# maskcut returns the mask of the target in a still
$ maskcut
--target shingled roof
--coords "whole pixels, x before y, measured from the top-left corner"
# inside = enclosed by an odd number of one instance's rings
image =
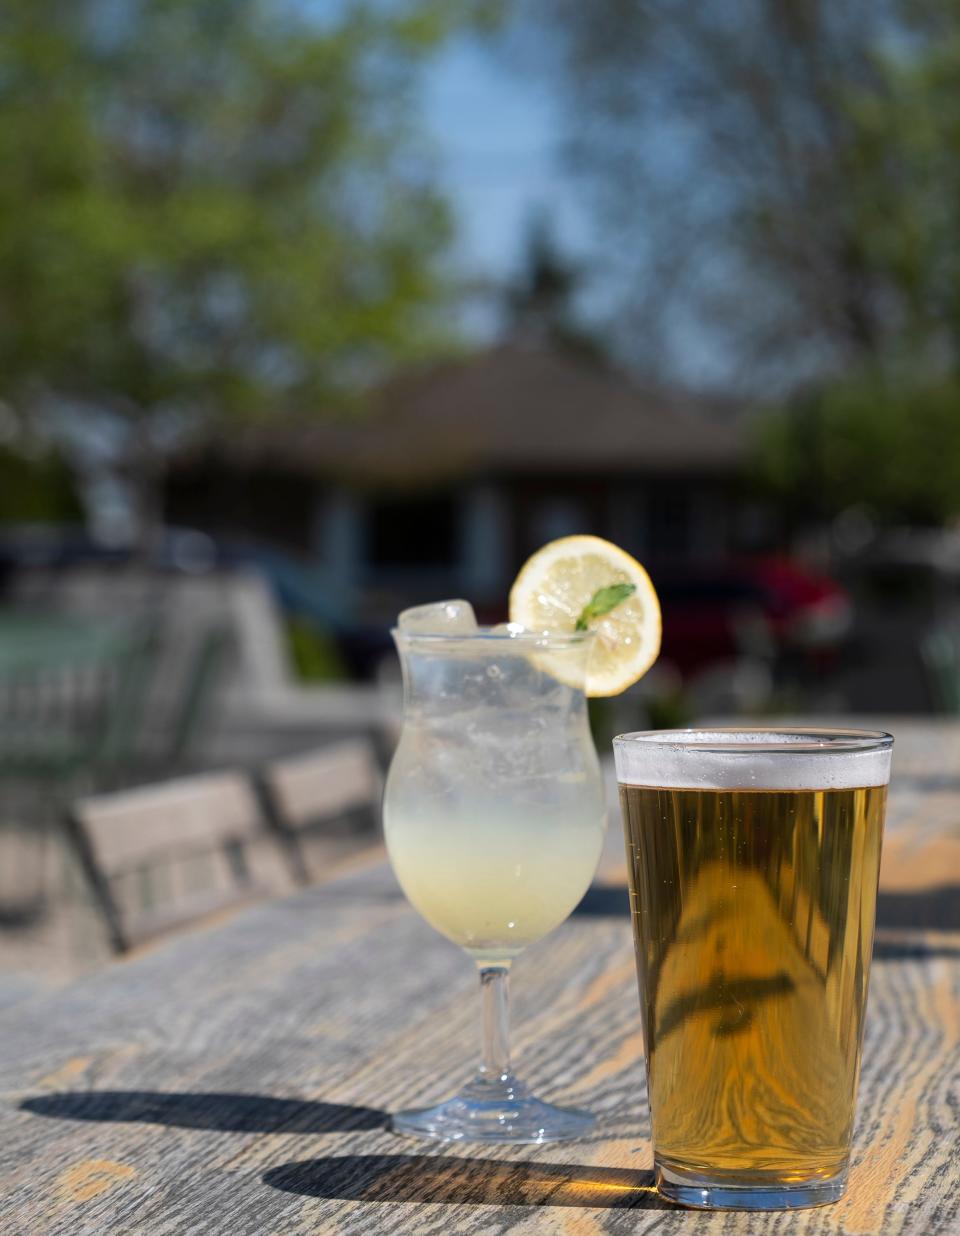
[[[716,475],[738,471],[744,463],[745,445],[740,419],[731,408],[638,385],[620,373],[543,348],[503,345],[485,352],[401,376],[381,388],[366,411],[350,420],[315,420],[298,425],[260,427],[232,440],[230,454],[267,460],[313,473],[398,482],[482,473],[493,474],[596,472],[600,473]]]

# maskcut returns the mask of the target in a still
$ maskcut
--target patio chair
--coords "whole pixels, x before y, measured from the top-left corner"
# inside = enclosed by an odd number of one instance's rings
[[[255,791],[245,776],[231,771],[179,778],[165,783],[81,799],[66,816],[67,830],[104,921],[114,950],[120,953],[205,916],[269,895],[272,890],[254,879],[248,861],[248,850],[263,834],[263,816]]]
[[[155,626],[151,621],[68,622],[45,614],[0,613],[0,923],[27,923],[47,913],[56,886],[55,849],[49,845],[64,803],[77,795],[101,790],[121,779],[130,764],[143,722],[145,693],[152,668]]]
[[[295,879],[308,884],[341,852],[355,852],[378,829],[382,779],[371,741],[351,738],[302,755],[275,759],[261,769],[258,780],[267,817],[284,841]]]
[[[171,639],[165,632],[158,638],[153,688],[146,702],[147,721],[140,728],[139,740],[126,761],[118,766],[116,779],[98,788],[106,790],[118,790],[154,780],[162,780],[204,768],[204,746],[215,720],[228,657],[232,649],[231,633],[223,623],[210,622],[189,633],[189,640],[180,634],[177,641],[182,647],[170,650]]]
[[[142,724],[144,699],[156,641],[156,625],[149,620],[109,624],[75,623],[24,616],[0,625],[0,776],[38,782],[48,787],[86,780],[86,787],[129,760]]]

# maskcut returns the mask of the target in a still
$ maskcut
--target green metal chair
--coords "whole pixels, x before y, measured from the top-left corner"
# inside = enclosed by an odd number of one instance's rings
[[[50,788],[83,779],[95,783],[98,775],[130,758],[137,742],[156,639],[155,625],[150,621],[111,625],[45,620],[29,624],[19,616],[15,621],[0,620],[0,777],[41,781]]]
[[[108,783],[130,761],[142,723],[144,695],[152,664],[156,630],[153,622],[93,623],[42,616],[32,617],[0,615],[0,865],[0,922],[16,923],[33,920],[44,912],[49,892],[49,844],[65,802],[71,796]]]

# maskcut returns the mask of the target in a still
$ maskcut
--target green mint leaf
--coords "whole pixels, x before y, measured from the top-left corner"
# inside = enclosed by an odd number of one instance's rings
[[[631,583],[619,583],[606,586],[597,590],[592,598],[583,609],[575,625],[575,631],[584,631],[588,629],[589,622],[606,614],[630,596],[636,591],[636,586]]]

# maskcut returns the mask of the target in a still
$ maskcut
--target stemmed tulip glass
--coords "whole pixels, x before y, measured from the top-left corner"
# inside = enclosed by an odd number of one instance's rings
[[[600,768],[588,727],[584,681],[592,634],[534,634],[512,627],[478,629],[465,602],[450,602],[406,612],[393,634],[404,672],[403,732],[388,775],[384,806],[385,837],[392,866],[409,901],[433,927],[464,949],[479,970],[484,1048],[478,1072],[455,1096],[431,1108],[401,1112],[392,1119],[396,1131],[444,1140],[542,1142],[582,1136],[594,1123],[591,1115],[550,1105],[532,1095],[511,1069],[508,1034],[508,973],[515,957],[566,919],[587,889],[597,867],[605,830],[605,800]]]

